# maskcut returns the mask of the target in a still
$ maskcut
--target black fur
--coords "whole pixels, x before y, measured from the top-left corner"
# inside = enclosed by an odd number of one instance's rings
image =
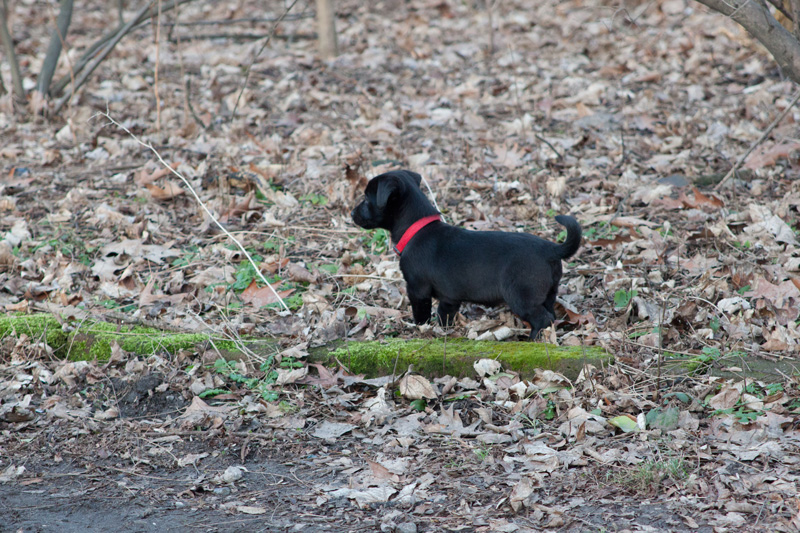
[[[554,305],[562,272],[561,261],[574,255],[581,243],[581,227],[572,216],[558,215],[555,220],[568,229],[565,243],[558,244],[525,233],[470,231],[437,221],[422,228],[407,245],[400,258],[400,267],[404,276],[415,322],[419,324],[427,322],[431,316],[432,297],[439,299],[438,314],[441,324],[452,324],[462,302],[496,305],[505,302],[511,310],[531,325],[531,340],[554,321]],[[421,175],[401,169],[380,175],[368,182],[364,199],[352,212],[353,222],[366,229],[381,228],[389,230],[395,245],[415,221],[438,212],[420,189]]]

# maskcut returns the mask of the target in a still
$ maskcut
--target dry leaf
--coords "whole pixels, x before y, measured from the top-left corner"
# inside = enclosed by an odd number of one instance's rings
[[[153,199],[160,201],[169,200],[185,193],[179,182],[172,180],[164,181],[163,188],[153,184],[146,184],[145,186],[150,193]]]
[[[247,288],[242,292],[241,297],[244,302],[251,304],[257,308],[278,302],[278,297],[285,298],[295,292],[295,289],[278,290],[277,286],[273,288],[267,287],[259,288],[256,281],[254,279]]]
[[[436,399],[438,396],[430,383],[425,377],[414,374],[407,374],[400,380],[399,389],[402,396],[410,400],[425,399]]]

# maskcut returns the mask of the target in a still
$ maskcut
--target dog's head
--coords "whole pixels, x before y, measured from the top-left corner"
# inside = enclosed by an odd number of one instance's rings
[[[354,222],[359,226],[366,229],[382,228],[391,230],[397,218],[398,210],[406,201],[407,197],[415,192],[420,193],[421,176],[416,173],[404,170],[396,170],[379,175],[368,182],[363,201],[357,205],[351,214]]]

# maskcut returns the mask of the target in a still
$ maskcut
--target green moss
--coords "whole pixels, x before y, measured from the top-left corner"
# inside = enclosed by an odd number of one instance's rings
[[[312,354],[314,360],[329,362],[339,361],[355,373],[361,373],[371,376],[391,374],[394,369],[399,374],[413,364],[415,370],[425,375],[432,376],[447,374],[457,376],[470,376],[474,374],[473,362],[482,358],[498,359],[504,368],[518,372],[526,377],[532,375],[537,368],[554,370],[562,373],[571,379],[576,378],[585,363],[597,365],[602,361],[609,363],[614,357],[600,347],[585,347],[559,346],[530,342],[475,341],[463,338],[426,340],[406,340],[394,339],[366,342],[350,342],[333,351]]]
[[[169,332],[147,327],[112,324],[98,321],[64,320],[65,327],[51,315],[37,314],[39,315],[11,315],[0,318],[0,338],[10,335],[18,337],[24,334],[35,340],[42,339],[53,349],[57,357],[73,360],[106,360],[110,356],[112,344],[116,341],[124,351],[142,355],[149,355],[155,353],[174,353],[180,350],[194,350],[198,345],[208,342],[212,339],[210,335],[198,333],[191,334]],[[214,344],[218,349],[233,352],[239,352],[236,343],[232,341],[214,339]],[[258,352],[271,349],[272,342],[250,341],[248,347]]]
[[[55,350],[62,350],[66,347],[69,335],[63,330],[61,324],[51,315],[38,314],[36,315],[16,315],[0,316],[0,338],[11,336],[18,338],[23,335],[26,335],[35,342],[39,342],[43,341],[49,346]]]

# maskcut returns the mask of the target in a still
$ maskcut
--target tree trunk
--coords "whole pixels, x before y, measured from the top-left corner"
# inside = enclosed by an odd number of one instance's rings
[[[20,101],[24,101],[25,96],[18,61],[15,52],[12,37],[8,30],[5,6],[5,2],[0,7],[0,40],[5,48],[11,71],[12,79],[12,86],[15,97]]]
[[[800,83],[800,43],[794,34],[785,29],[772,15],[766,5],[756,0],[696,0],[708,7],[729,17],[747,30],[750,34],[764,45],[778,63],[784,74],[796,83]]]
[[[57,19],[56,29],[52,33],[48,49],[37,82],[37,90],[42,96],[46,96],[49,92],[50,84],[57,66],[63,43],[65,42],[71,19],[73,8],[73,0],[61,0],[59,13]]]
[[[333,5],[333,0],[316,0],[317,10],[318,40],[319,53],[323,59],[329,59],[338,55],[338,49],[334,18],[335,12]]]

